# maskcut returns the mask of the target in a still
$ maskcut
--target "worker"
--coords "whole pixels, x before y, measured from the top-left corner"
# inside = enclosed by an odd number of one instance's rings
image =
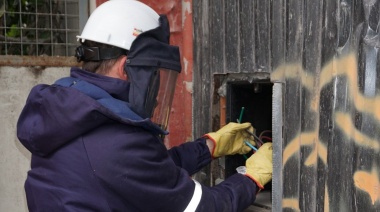
[[[272,178],[272,148],[271,143],[264,144],[246,160],[245,169],[229,177],[216,186],[205,186],[190,177],[216,158],[227,155],[244,154],[252,151],[245,141],[255,146],[254,139],[249,136],[254,130],[250,123],[230,123],[215,132],[210,132],[191,142],[186,142],[168,150],[163,143],[163,136],[168,135],[167,126],[176,79],[181,70],[179,48],[169,44],[169,25],[166,16],[157,14],[154,10],[139,1],[131,0],[111,0],[100,5],[90,16],[78,40],[80,44],[76,50],[76,57],[83,62],[82,68],[71,67],[70,76],[62,78],[51,84],[39,84],[32,88],[17,123],[17,135],[20,141],[32,154],[31,169],[28,173],[25,186],[28,207],[30,211],[176,211],[242,211],[254,202],[256,195]]]

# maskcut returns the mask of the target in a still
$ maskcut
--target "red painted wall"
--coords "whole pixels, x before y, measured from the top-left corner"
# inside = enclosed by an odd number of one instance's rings
[[[150,6],[159,14],[167,14],[171,30],[171,37],[170,41],[172,45],[176,45],[180,47],[182,63],[182,71],[177,80],[176,90],[173,102],[168,129],[170,133],[165,139],[165,145],[169,148],[180,144],[186,141],[192,140],[192,81],[193,59],[192,12],[192,0],[168,0],[164,1],[146,0],[142,0],[140,1]],[[98,6],[107,0],[95,0]]]

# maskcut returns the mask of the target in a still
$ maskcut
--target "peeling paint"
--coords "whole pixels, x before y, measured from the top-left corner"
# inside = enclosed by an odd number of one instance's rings
[[[188,73],[188,67],[189,61],[185,58],[183,58],[183,62],[184,66],[183,70],[186,76]]]
[[[184,27],[186,22],[186,20],[189,16],[189,18],[193,17],[190,15],[192,14],[191,3],[190,1],[183,1],[182,6],[182,27]]]
[[[193,83],[192,82],[184,81],[183,82],[184,86],[185,84],[186,91],[190,93],[191,95],[193,92]]]

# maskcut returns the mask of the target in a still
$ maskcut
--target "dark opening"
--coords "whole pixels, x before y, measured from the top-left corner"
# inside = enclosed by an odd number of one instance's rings
[[[250,122],[255,129],[256,136],[263,142],[271,141],[272,137],[272,103],[273,83],[258,83],[236,82],[230,82],[227,87],[227,98],[226,119],[226,123],[233,122],[238,122],[240,117],[242,123],[246,122]],[[245,161],[253,152],[243,155],[225,156],[225,176],[226,178],[236,173],[236,167],[245,165]],[[259,192],[261,196],[258,195],[254,205],[269,209],[271,208],[271,183],[268,183],[263,191]]]

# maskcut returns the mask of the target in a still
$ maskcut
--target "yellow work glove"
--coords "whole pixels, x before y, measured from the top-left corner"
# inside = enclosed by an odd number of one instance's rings
[[[216,132],[211,132],[203,136],[213,141],[214,145],[213,150],[211,154],[215,158],[227,155],[242,154],[246,154],[252,149],[244,143],[245,140],[255,146],[255,143],[252,136],[249,133],[254,133],[254,129],[250,123],[241,123],[243,124],[231,122],[220,129]]]
[[[261,189],[263,189],[265,184],[272,180],[272,175],[273,170],[272,159],[272,143],[269,142],[264,144],[251,156],[246,160],[246,176],[250,177],[260,188]]]

